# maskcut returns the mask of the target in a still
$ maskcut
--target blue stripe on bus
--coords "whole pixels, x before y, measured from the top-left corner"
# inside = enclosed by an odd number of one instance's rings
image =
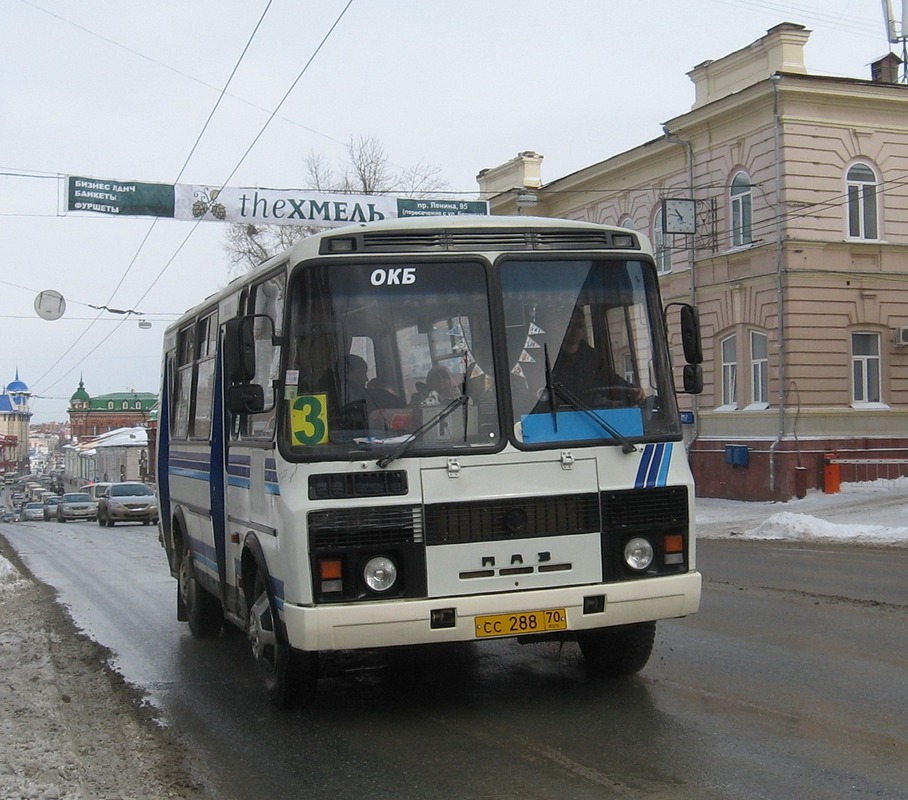
[[[230,475],[249,478],[251,470],[251,459],[249,456],[237,455],[230,455],[227,470]]]
[[[269,582],[273,598],[278,609],[282,608],[284,604],[284,598],[285,586],[283,581],[272,576],[269,576]]]
[[[266,457],[264,465],[264,491],[269,494],[276,495],[280,495],[280,487],[278,481],[277,464],[275,459]]]
[[[189,545],[191,549],[194,560],[213,572],[217,572],[217,565],[215,548],[199,539],[190,537],[189,540]]]
[[[643,451],[635,480],[634,488],[639,489],[644,487],[645,477],[652,459],[654,449],[652,445],[646,445]]]
[[[673,444],[667,442],[664,449],[664,454],[657,478],[657,486],[663,487],[667,485],[667,476],[672,457]]]
[[[655,445],[653,457],[648,471],[646,477],[646,488],[652,488],[658,485],[657,479],[664,452],[664,444],[660,443]]]
[[[209,470],[210,465],[207,459],[192,459],[171,458],[169,466],[190,469],[203,470],[207,473]]]
[[[661,443],[656,445],[650,444],[645,446],[635,480],[635,488],[652,488],[665,486],[673,448],[672,444]]]
[[[179,468],[174,466],[171,466],[168,471],[170,475],[205,481],[208,482],[210,476],[208,470],[196,470]]]

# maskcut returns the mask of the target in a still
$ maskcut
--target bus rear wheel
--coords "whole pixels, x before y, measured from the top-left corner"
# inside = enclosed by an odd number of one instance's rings
[[[281,633],[274,601],[267,588],[266,578],[262,571],[258,569],[255,578],[251,605],[248,609],[247,632],[257,669],[264,682],[268,697],[275,706],[283,709],[311,704],[315,697],[318,675],[318,654],[293,650],[284,639]]]
[[[654,621],[599,629],[578,633],[578,642],[586,663],[588,672],[594,677],[616,678],[636,673],[645,666],[651,654],[655,638],[656,623]]]
[[[182,616],[178,607],[178,619],[185,618],[188,622],[190,631],[195,638],[206,638],[218,636],[223,624],[223,611],[220,601],[200,586],[194,572],[191,553],[188,547],[184,545],[178,573],[178,605],[182,606]]]

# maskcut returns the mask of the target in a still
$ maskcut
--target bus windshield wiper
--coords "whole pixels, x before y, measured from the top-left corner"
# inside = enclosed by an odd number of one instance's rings
[[[552,383],[547,388],[550,394],[556,395],[576,410],[584,413],[617,441],[621,446],[623,453],[628,454],[637,450],[635,445],[615,428],[604,420],[580,399],[560,383]]]
[[[377,460],[377,466],[384,468],[404,454],[414,442],[433,426],[447,417],[459,408],[465,406],[468,401],[468,396],[464,394],[449,402],[444,408],[414,431],[393,450],[388,454]]]

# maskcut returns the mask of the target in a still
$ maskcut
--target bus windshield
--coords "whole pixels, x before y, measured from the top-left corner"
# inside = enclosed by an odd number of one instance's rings
[[[300,459],[342,457],[367,450],[392,451],[404,444],[408,453],[496,447],[501,442],[492,354],[487,265],[475,260],[439,263],[326,263],[303,266],[292,275],[289,293],[289,340],[283,393],[289,409],[283,429],[282,444],[288,457]]]
[[[565,441],[625,442],[645,435],[648,439],[678,435],[679,423],[653,267],[640,261],[612,259],[543,260],[509,259],[500,264],[513,415],[517,441],[529,446]]]

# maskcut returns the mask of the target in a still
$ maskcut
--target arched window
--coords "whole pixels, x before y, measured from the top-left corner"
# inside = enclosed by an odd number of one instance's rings
[[[846,176],[847,194],[848,232],[849,237],[865,239],[878,239],[877,186],[877,180],[876,175],[871,167],[864,163],[856,163],[849,168]]]
[[[749,176],[743,171],[737,173],[732,180],[730,192],[731,224],[731,238],[733,247],[739,247],[752,242],[752,201],[751,184]]]
[[[664,233],[661,207],[654,216],[652,228],[653,234],[653,246],[656,265],[659,273],[666,273],[671,272],[671,253],[669,245],[669,237]]]
[[[625,217],[619,222],[619,226],[631,230],[636,230],[636,226],[634,220],[629,217]]]

